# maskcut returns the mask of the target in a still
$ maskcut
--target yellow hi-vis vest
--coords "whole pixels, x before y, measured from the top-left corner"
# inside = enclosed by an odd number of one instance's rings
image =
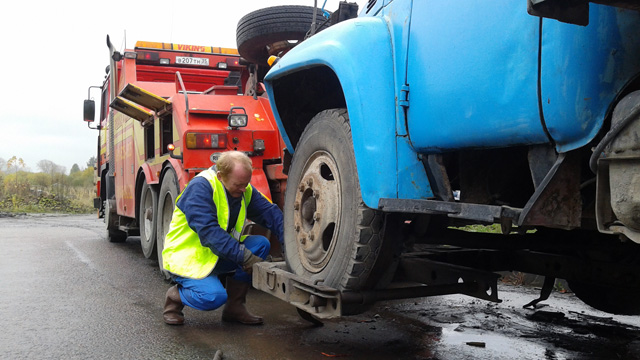
[[[164,269],[176,275],[187,278],[200,279],[204,278],[212,272],[218,260],[218,256],[213,253],[211,249],[202,245],[197,233],[191,229],[182,210],[175,206],[169,229],[164,241],[164,249],[162,253]],[[213,201],[216,206],[218,223],[221,228],[228,232],[228,226],[230,211],[224,186],[217,177],[215,171],[210,168],[197,175],[207,179],[213,188]],[[244,239],[241,235],[246,217],[246,207],[251,200],[252,188],[249,184],[246,189],[242,198],[242,203],[235,226],[230,235],[241,243]],[[180,199],[181,193],[176,200]]]

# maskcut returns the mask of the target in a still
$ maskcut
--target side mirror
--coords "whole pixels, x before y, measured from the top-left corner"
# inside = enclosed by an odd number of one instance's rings
[[[94,122],[95,112],[95,101],[93,100],[84,100],[84,121],[90,123]]]

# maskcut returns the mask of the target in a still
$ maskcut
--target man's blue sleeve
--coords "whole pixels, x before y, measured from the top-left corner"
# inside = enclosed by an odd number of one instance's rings
[[[253,186],[252,197],[247,210],[247,217],[256,223],[272,231],[277,236],[280,243],[282,246],[284,241],[283,232],[283,215],[281,211],[276,205],[272,203],[261,193]]]
[[[244,245],[241,244],[220,227],[217,217],[217,210],[213,198],[213,189],[207,180],[201,177],[197,177],[190,181],[175,205],[185,214],[187,222],[190,228],[198,234],[201,244],[211,249],[213,253],[242,265],[244,252]]]

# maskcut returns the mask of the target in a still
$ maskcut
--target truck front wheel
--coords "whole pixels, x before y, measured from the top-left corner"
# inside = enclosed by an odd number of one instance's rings
[[[118,243],[126,241],[127,237],[127,233],[119,229],[118,224],[118,216],[116,212],[116,199],[109,199],[105,201],[105,216],[104,220],[106,224],[107,236],[108,242]]]
[[[389,267],[391,255],[388,251],[381,251],[384,240],[383,232],[384,216],[381,212],[367,207],[362,200],[352,142],[348,114],[345,108],[324,111],[315,116],[306,128],[296,148],[289,174],[284,213],[285,258],[290,269],[296,274],[339,290],[357,290],[375,287],[382,271]]]

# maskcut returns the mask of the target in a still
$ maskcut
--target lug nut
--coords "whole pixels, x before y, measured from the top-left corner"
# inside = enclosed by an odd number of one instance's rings
[[[304,236],[303,235],[300,239],[300,243],[304,245],[306,242],[306,237]]]
[[[295,202],[294,205],[294,210],[299,210],[300,206],[300,202]]]
[[[313,217],[314,222],[315,221],[319,221],[321,217],[320,213],[315,213]]]
[[[308,186],[312,186],[313,184],[313,179],[311,178],[310,177],[307,181]]]

